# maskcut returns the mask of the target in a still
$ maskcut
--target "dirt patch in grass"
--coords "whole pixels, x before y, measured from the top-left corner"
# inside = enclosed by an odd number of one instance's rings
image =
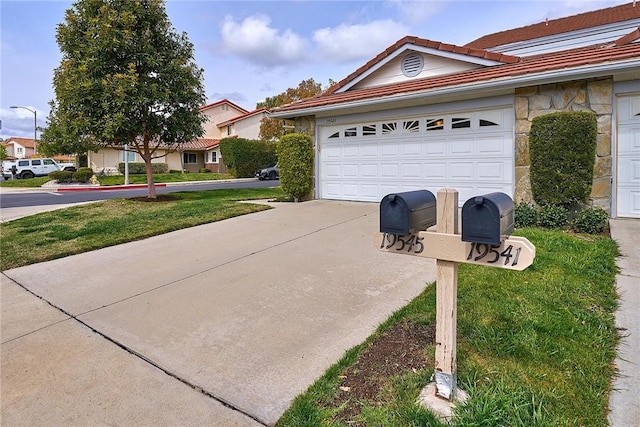
[[[354,425],[359,425],[357,419],[362,409],[362,402],[365,401],[375,405],[379,402],[381,392],[391,381],[393,377],[424,369],[433,364],[425,354],[425,347],[435,341],[435,325],[426,325],[405,321],[393,326],[384,332],[367,348],[363,352],[356,363],[347,369],[341,377],[342,381],[339,386],[339,390],[332,404],[336,407],[344,405],[342,410],[335,416],[339,420]]]
[[[180,198],[172,194],[158,194],[155,199],[149,198],[145,196],[135,197],[129,199],[131,200],[141,202],[173,202],[179,200],[180,200]]]

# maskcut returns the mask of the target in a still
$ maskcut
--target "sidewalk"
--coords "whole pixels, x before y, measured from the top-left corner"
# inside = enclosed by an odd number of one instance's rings
[[[617,241],[622,255],[618,260],[620,271],[617,277],[617,287],[620,298],[620,306],[616,314],[616,325],[623,337],[618,349],[618,356],[615,362],[618,370],[618,375],[614,382],[610,398],[610,408],[609,421],[611,427],[640,427],[640,242],[640,219],[616,219],[610,221],[612,238]]]

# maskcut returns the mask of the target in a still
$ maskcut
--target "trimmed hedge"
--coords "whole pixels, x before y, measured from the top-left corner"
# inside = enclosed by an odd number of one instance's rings
[[[243,138],[223,138],[220,143],[220,151],[223,163],[227,166],[231,175],[238,178],[254,177],[257,170],[274,165],[278,160],[275,143],[256,140],[251,140]]]
[[[129,162],[129,174],[146,174],[146,166],[144,162]],[[151,163],[153,174],[167,173],[169,169],[168,168],[168,164],[164,163]],[[121,174],[125,174],[125,162],[118,163],[118,169]]]
[[[557,205],[567,207],[586,202],[590,194],[592,185],[597,136],[597,124],[596,115],[592,112],[560,112],[533,118],[529,138],[531,165],[530,172],[532,196],[539,205]]]
[[[48,176],[53,180],[54,180],[59,183],[71,183],[73,175],[73,172],[69,171],[60,170],[56,171],[50,172]]]
[[[308,195],[312,188],[312,183],[314,164],[314,152],[312,139],[309,135],[297,133],[291,133],[281,137],[277,145],[278,164],[280,169],[279,173],[281,186],[284,192],[292,195],[297,202]]]
[[[85,183],[89,181],[94,174],[93,170],[91,168],[87,167],[82,167],[77,170],[79,171],[74,172],[72,176],[74,181]]]

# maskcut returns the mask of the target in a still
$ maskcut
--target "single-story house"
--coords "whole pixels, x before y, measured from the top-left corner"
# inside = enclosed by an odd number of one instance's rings
[[[178,151],[164,150],[160,149],[153,162],[167,163],[170,170],[183,170],[191,172],[197,172],[205,167],[213,172],[227,173],[227,169],[222,161],[219,145],[221,139],[231,137],[240,137],[250,139],[257,139],[259,134],[260,121],[267,113],[267,109],[260,109],[250,112],[238,106],[227,99],[223,99],[214,103],[201,107],[200,111],[209,118],[204,125],[205,137],[183,144]],[[129,162],[142,162],[141,157],[134,151],[130,150],[126,153],[122,150],[110,148],[103,148],[96,152],[88,152],[89,166],[97,173],[118,174],[118,164],[125,161],[125,155],[128,155]]]
[[[598,124],[598,139],[591,202],[604,207],[615,217],[640,217],[640,5],[634,2],[491,34],[460,46],[409,36],[403,38],[320,95],[278,108],[269,115],[274,118],[295,119],[297,131],[311,134],[316,151],[315,198],[378,202],[388,193],[425,188],[433,192],[446,187],[458,189],[460,204],[475,195],[498,191],[511,195],[516,202],[532,200],[529,177],[529,133],[533,117],[559,111],[586,110],[596,112]]]

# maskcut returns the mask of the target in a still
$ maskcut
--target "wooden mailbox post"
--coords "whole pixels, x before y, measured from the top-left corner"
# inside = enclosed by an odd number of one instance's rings
[[[456,358],[457,288],[457,263],[469,263],[516,270],[523,270],[532,264],[535,257],[535,246],[524,237],[507,237],[502,239],[500,245],[493,245],[482,243],[464,242],[458,232],[458,192],[454,189],[441,189],[437,194],[437,232],[420,231],[410,235],[403,236],[387,233],[376,233],[375,242],[381,251],[436,259],[437,266],[436,275],[436,322],[435,383],[436,395],[450,401],[455,400],[457,391]]]

